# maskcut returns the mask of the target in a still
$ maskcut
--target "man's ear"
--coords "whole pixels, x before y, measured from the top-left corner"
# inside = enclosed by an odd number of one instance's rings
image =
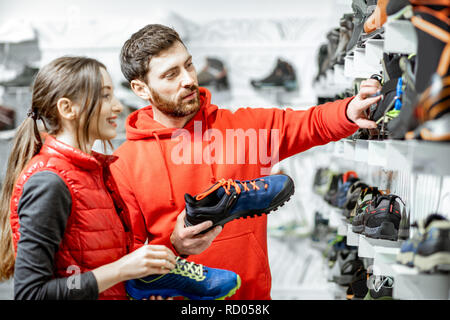
[[[147,84],[140,80],[139,80],[136,79],[131,81],[130,86],[133,92],[138,96],[143,99],[147,101],[151,100],[151,95],[150,90]]]
[[[57,107],[59,114],[60,115],[62,119],[71,120],[77,119],[76,118],[78,114],[78,106],[77,106],[69,99],[64,97],[57,100]]]

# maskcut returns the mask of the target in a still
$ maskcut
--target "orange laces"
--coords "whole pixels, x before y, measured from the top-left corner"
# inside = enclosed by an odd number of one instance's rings
[[[242,193],[241,192],[241,189],[238,183],[231,179],[225,180],[227,179],[220,179],[213,187],[206,191],[196,196],[196,200],[201,200],[208,196],[210,194],[214,192],[221,187],[223,187],[227,195],[230,195],[230,191],[231,186],[233,186],[238,194]],[[253,186],[253,190],[261,190],[259,189],[261,188],[256,185],[256,180],[248,181],[252,188]],[[247,182],[240,182],[244,188],[244,191],[249,191],[252,190],[248,187]],[[264,188],[267,190],[268,186],[265,182]],[[259,179],[257,180],[264,181],[264,179],[263,179]]]

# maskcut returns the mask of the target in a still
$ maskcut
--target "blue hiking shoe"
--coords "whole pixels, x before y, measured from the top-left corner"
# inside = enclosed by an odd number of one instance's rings
[[[406,240],[402,243],[400,250],[396,258],[397,263],[405,265],[410,267],[414,267],[414,258],[417,252],[418,246],[422,239],[424,231],[424,221],[420,220],[410,226],[417,228],[417,229],[413,237]]]
[[[240,218],[245,218],[257,215],[267,214],[281,206],[294,194],[294,182],[289,176],[282,174],[277,175],[272,175],[252,180],[242,181],[229,179],[229,180],[222,179],[204,192],[194,197],[185,193],[186,212],[185,225],[190,226],[209,220],[213,222],[213,226],[201,233],[204,233],[219,225],[222,226],[228,222]]]
[[[424,233],[421,240],[417,246],[417,250],[414,259],[414,266],[418,268],[422,272],[432,273],[435,272],[443,272],[447,273],[450,272],[450,222],[446,217],[435,213],[430,215],[425,219],[424,226]]]
[[[181,296],[193,300],[222,300],[235,294],[240,287],[241,281],[239,275],[231,271],[206,267],[177,257],[177,262],[175,267],[170,273],[162,275],[150,275],[144,278],[134,279],[126,281],[125,286],[128,296],[132,299],[138,300],[147,299],[151,296],[160,296],[164,298]]]

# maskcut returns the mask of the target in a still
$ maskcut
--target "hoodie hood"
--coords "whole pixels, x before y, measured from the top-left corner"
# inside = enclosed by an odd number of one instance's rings
[[[168,128],[153,119],[153,106],[150,105],[135,111],[128,116],[126,122],[126,136],[128,140],[155,139],[157,135],[159,139],[170,138],[172,134],[178,128]],[[184,128],[187,128],[193,125],[194,121],[206,119],[212,113],[218,109],[216,105],[211,105],[211,94],[207,88],[199,87],[200,108],[196,115],[188,122]]]

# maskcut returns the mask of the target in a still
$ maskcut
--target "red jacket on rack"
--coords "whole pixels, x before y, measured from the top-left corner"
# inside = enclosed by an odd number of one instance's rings
[[[153,119],[152,105],[140,109],[129,115],[126,122],[127,140],[114,152],[119,158],[110,168],[123,198],[129,209],[133,227],[135,246],[142,246],[148,238],[149,243],[165,245],[173,249],[170,239],[178,214],[185,208],[184,193],[194,195],[204,191],[220,178],[244,180],[252,179],[269,174],[270,167],[278,161],[318,145],[322,145],[349,136],[359,127],[346,118],[346,109],[351,98],[321,105],[306,110],[296,111],[289,109],[242,108],[234,112],[212,105],[208,89],[200,88],[200,110],[181,130],[164,127]],[[207,250],[198,255],[192,255],[187,259],[211,267],[231,270],[239,274],[243,285],[231,299],[270,299],[271,277],[267,252],[267,216],[229,222]],[[246,139],[239,140],[246,135]]]
[[[131,251],[133,244],[130,219],[126,207],[120,197],[109,170],[109,164],[117,158],[93,152],[89,155],[71,147],[48,135],[40,151],[30,162],[20,175],[13,191],[10,208],[11,212],[10,220],[12,229],[14,249],[17,255],[17,248],[20,237],[20,228],[18,212],[18,207],[25,183],[34,174],[41,171],[50,171],[56,173],[66,184],[70,192],[72,200],[72,208],[64,231],[64,235],[55,257],[54,276],[62,278],[70,276],[68,266],[77,266],[82,274],[83,273],[117,260]],[[124,283],[122,282],[99,294],[99,299],[127,299]]]

